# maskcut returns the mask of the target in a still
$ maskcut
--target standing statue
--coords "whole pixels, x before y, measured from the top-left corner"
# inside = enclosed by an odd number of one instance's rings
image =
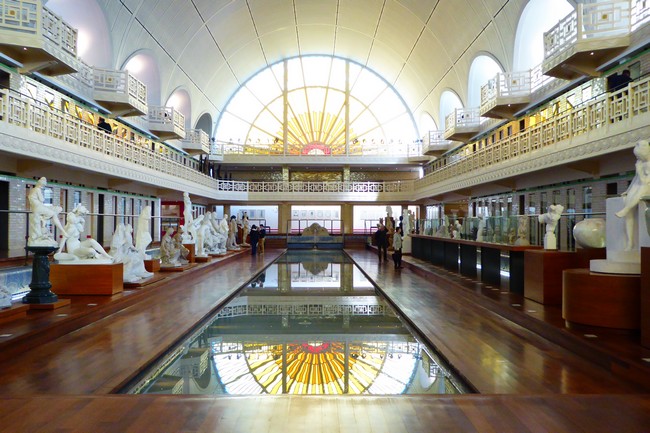
[[[539,215],[539,222],[545,224],[546,224],[546,231],[544,239],[544,250],[557,250],[557,241],[555,231],[559,220],[564,209],[563,205],[549,205],[547,213]]]
[[[218,222],[216,213],[212,213],[211,223],[213,232],[216,239],[216,247],[214,251],[215,254],[220,254],[222,255],[226,253],[226,243],[227,239],[228,229],[227,220],[225,226],[225,231],[222,224],[223,220]]]
[[[520,246],[526,246],[530,245],[528,240],[529,234],[529,222],[528,217],[524,215],[518,216],[517,234],[517,238],[514,243],[515,245]]]
[[[45,177],[41,177],[30,191],[28,195],[28,199],[30,207],[29,224],[29,231],[28,246],[58,246],[52,234],[47,227],[47,221],[51,220],[60,231],[65,238],[67,234],[58,218],[58,214],[63,210],[60,206],[49,206],[44,203],[43,187],[48,184]]]
[[[242,218],[242,226],[243,230],[241,246],[251,246],[246,242],[248,235],[249,237],[250,229],[249,219],[246,212],[244,212]]]
[[[207,213],[198,217],[194,222],[198,227],[195,232],[196,234],[195,242],[196,244],[196,256],[201,257],[207,257],[206,246],[209,242],[211,225],[210,222],[211,217],[211,213],[207,211]]]
[[[184,225],[181,226],[183,230],[183,243],[188,244],[194,243],[195,237],[195,231],[193,223],[192,204],[190,197],[188,192],[184,192],[183,195],[184,208],[183,211]]]
[[[403,228],[402,233],[405,235],[409,235],[411,232],[412,227],[411,225],[411,221],[409,217],[408,210],[404,209],[402,213],[402,220]]]
[[[641,140],[636,143],[633,153],[637,158],[635,165],[636,173],[627,190],[622,194],[624,206],[620,211],[616,212],[616,216],[620,218],[625,218],[625,250],[629,251],[636,247],[635,243],[635,232],[636,216],[634,212],[637,208],[638,204],[642,197],[650,195],[650,143],[646,140]]]
[[[478,216],[479,221],[477,230],[476,241],[480,242],[484,242],[485,230],[486,222],[484,217],[482,216]]]
[[[151,206],[145,206],[138,218],[137,222],[137,226],[135,243],[135,247],[141,254],[146,261],[152,258],[146,254],[146,250],[149,245],[153,240],[151,234],[150,230],[151,210]]]
[[[238,226],[235,215],[231,215],[229,222],[229,228],[227,244],[227,249],[232,250],[239,250],[240,248],[236,242],[236,238],[238,229]]]
[[[144,264],[145,256],[133,244],[133,227],[129,224],[119,223],[113,235],[110,252],[112,253],[114,262],[123,264],[123,281],[129,283],[137,282],[142,279],[152,277],[154,274],[146,270]]]
[[[82,259],[91,259],[95,260],[101,258],[106,259],[113,263],[113,259],[96,240],[89,237],[82,241],[80,238],[85,228],[85,221],[84,216],[88,214],[88,210],[83,205],[79,204],[74,210],[68,213],[64,233],[59,244],[59,249],[54,255],[54,259],[63,262],[76,261]]]

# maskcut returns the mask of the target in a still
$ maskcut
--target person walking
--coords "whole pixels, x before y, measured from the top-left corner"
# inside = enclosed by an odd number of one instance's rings
[[[393,247],[394,249],[393,258],[395,265],[395,269],[402,269],[402,229],[399,225],[394,232],[393,239]]]
[[[385,262],[387,259],[387,253],[388,241],[387,234],[388,232],[386,226],[380,223],[381,224],[377,224],[377,230],[375,234],[375,241],[377,245],[378,251],[379,260],[381,263],[382,257]],[[383,254],[381,253],[383,249]]]
[[[249,235],[250,239],[251,253],[251,255],[256,255],[258,246],[259,236],[260,235],[258,229],[256,225],[252,225]]]
[[[264,253],[264,248],[266,232],[266,226],[260,224],[259,237],[258,245],[259,249],[259,253],[262,254]]]

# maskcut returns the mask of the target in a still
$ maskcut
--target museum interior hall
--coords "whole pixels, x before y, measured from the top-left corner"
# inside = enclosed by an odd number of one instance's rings
[[[649,432],[650,419],[650,3],[641,0],[0,0],[0,432],[325,432]]]

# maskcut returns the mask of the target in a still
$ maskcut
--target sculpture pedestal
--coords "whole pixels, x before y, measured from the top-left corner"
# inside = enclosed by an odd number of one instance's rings
[[[562,301],[562,271],[566,269],[589,267],[589,259],[603,258],[605,254],[604,248],[597,249],[579,249],[575,252],[563,251],[535,250],[528,250],[524,252],[524,297],[546,305],[560,305]]]
[[[408,235],[403,237],[402,244],[402,253],[405,254],[409,254],[409,256],[412,252],[412,239],[410,235]]]
[[[186,258],[190,264],[195,262],[195,244],[193,243],[190,244],[183,244],[183,246],[189,250],[189,252]]]
[[[151,272],[155,272],[160,271],[161,264],[160,259],[147,259],[149,260],[144,260],[144,264],[146,271]]]
[[[65,264],[53,264],[51,268],[52,285],[54,292],[60,295],[112,295],[123,291],[123,263],[114,263],[112,264],[85,265]]]
[[[573,324],[629,330],[637,330],[640,326],[640,277],[636,275],[622,275],[595,273],[591,272],[587,269],[569,269],[563,271],[562,316],[565,320],[568,328]]]
[[[212,257],[208,255],[206,256],[195,256],[195,262],[200,263],[206,263],[211,261]]]
[[[50,265],[48,255],[57,250],[58,246],[29,246],[25,249],[34,254],[32,269],[32,277],[30,285],[30,292],[24,297],[22,302],[26,304],[52,304],[58,301],[57,295],[51,291],[52,285],[50,282]]]

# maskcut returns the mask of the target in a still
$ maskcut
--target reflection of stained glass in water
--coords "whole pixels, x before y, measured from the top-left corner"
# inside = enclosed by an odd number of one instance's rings
[[[215,356],[217,370],[227,394],[325,394],[329,395],[348,394],[399,394],[405,391],[416,363],[413,357],[398,358],[388,354],[386,345],[369,346],[362,343],[348,343],[348,388],[346,392],[345,359],[345,342],[306,342],[281,345],[260,346],[256,344],[244,345],[244,354],[239,356],[219,354]],[[283,393],[283,362],[286,362],[286,389]],[[286,361],[283,361],[283,348],[286,354]]]

